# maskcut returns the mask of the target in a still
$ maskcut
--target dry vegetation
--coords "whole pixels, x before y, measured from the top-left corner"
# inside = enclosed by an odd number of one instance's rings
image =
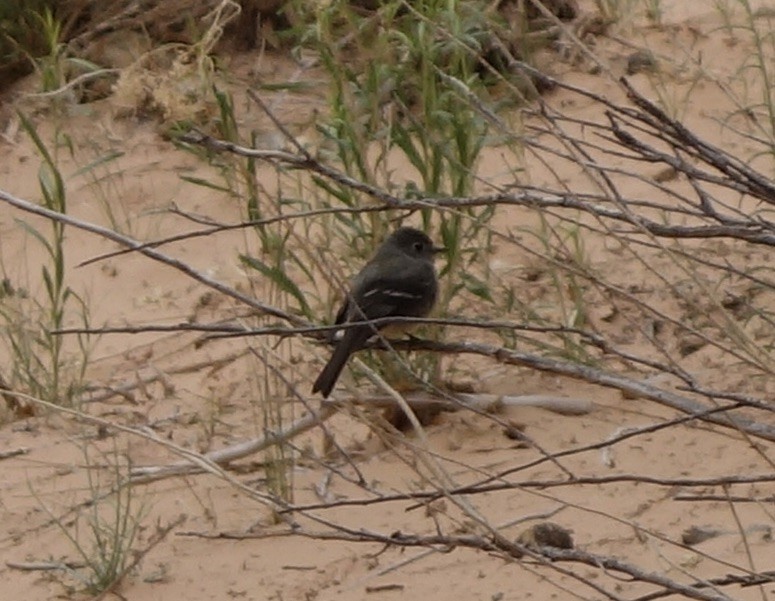
[[[48,14],[43,2],[15,21],[0,13],[5,34],[14,34],[4,84],[0,185],[0,326],[6,343],[0,352],[2,558],[6,594],[23,598],[358,599],[396,596],[487,599],[765,599],[775,596],[772,567],[775,486],[773,209],[775,193],[772,12],[740,0],[700,3],[615,1],[590,3],[450,2],[317,3],[288,2],[281,14],[263,2],[71,2]],[[438,309],[409,340],[379,341],[359,355],[330,402],[309,396],[310,385],[328,355],[325,324],[348,279],[383,235],[401,222],[424,226],[448,250],[439,262],[442,290]],[[20,35],[31,18],[41,18],[43,37]]]

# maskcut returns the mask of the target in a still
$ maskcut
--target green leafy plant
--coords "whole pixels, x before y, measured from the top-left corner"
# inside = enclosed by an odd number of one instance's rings
[[[6,0],[0,4],[0,81],[14,79],[20,75],[31,71],[34,67],[29,57],[37,57],[45,52],[45,36],[40,27],[39,15],[53,7],[55,2],[48,0]]]
[[[319,122],[318,129],[324,139],[322,157],[355,178],[409,198],[470,195],[474,190],[476,164],[488,136],[488,123],[469,100],[469,96],[486,96],[486,84],[479,66],[485,51],[487,31],[498,25],[497,15],[477,10],[462,2],[427,1],[413,4],[410,11],[397,2],[381,4],[376,16],[360,16],[345,3],[333,3],[318,13],[309,35],[304,38],[319,54],[329,79],[329,117]],[[490,244],[489,223],[496,211],[491,207],[467,208],[454,211],[439,211],[429,207],[420,211],[422,224],[446,249],[442,265],[442,289],[437,312],[444,314],[462,291],[488,303],[492,302],[486,273],[473,269]],[[383,214],[350,212],[337,215],[327,228],[337,240],[336,248],[349,248],[354,264],[363,260],[394,225]],[[326,207],[356,209],[369,201],[348,188],[315,179],[320,192],[319,203]],[[413,360],[412,369],[422,380],[438,380],[438,357],[426,355]],[[444,278],[449,272],[467,274],[462,278]],[[409,165],[399,173],[394,166],[397,162]],[[389,355],[383,353],[373,356],[390,361]],[[386,369],[382,371],[406,372],[404,368]],[[345,49],[338,40],[349,40]]]
[[[27,58],[40,77],[40,87],[42,92],[49,92],[60,89],[77,74],[96,71],[99,67],[91,62],[72,55],[63,40],[62,23],[56,16],[52,8],[44,5],[38,12],[29,12],[25,13],[30,21],[29,26],[34,28],[37,33],[35,46],[28,47],[18,42],[17,47]],[[59,100],[61,96],[54,96],[55,100]],[[13,39],[8,33],[8,39]]]
[[[62,328],[71,312],[78,315],[83,324],[89,327],[88,303],[67,284],[65,264],[65,227],[62,222],[51,220],[48,235],[24,221],[18,222],[32,238],[42,245],[46,260],[40,268],[42,286],[42,301],[36,298],[36,290],[18,290],[13,294],[7,294],[0,298],[0,315],[5,340],[11,355],[10,384],[35,397],[58,404],[69,405],[75,401],[81,388],[91,349],[89,336],[77,336],[78,351],[69,356],[65,352],[63,338],[54,332]],[[20,114],[22,126],[30,137],[42,160],[38,175],[43,204],[47,209],[61,213],[67,212],[65,183],[57,166],[56,156],[50,152],[30,120]]]
[[[327,74],[329,105],[325,114],[317,116],[315,125],[321,139],[315,156],[356,179],[410,199],[471,195],[477,191],[476,169],[482,149],[490,140],[490,123],[480,106],[487,101],[492,72],[483,65],[492,59],[492,31],[503,26],[502,16],[480,3],[428,1],[407,6],[399,1],[384,3],[373,13],[358,12],[345,2],[334,2],[311,13],[305,5],[295,2],[297,40],[318,54]],[[351,188],[320,177],[276,168],[277,194],[269,193],[258,176],[255,158],[207,151],[183,145],[216,167],[220,177],[182,176],[188,182],[227,194],[242,203],[246,220],[259,220],[292,210],[335,209],[334,213],[314,219],[254,225],[261,250],[239,254],[240,263],[271,287],[260,291],[264,298],[278,292],[278,303],[309,319],[319,318],[321,305],[329,308],[339,302],[342,285],[391,229],[406,217],[405,213],[384,214],[359,210],[371,201]],[[421,224],[447,251],[440,262],[442,287],[437,313],[450,313],[469,303],[485,311],[502,300],[493,290],[487,258],[491,245],[492,206],[439,211],[430,203],[418,213]],[[211,124],[217,137],[242,146],[261,146],[258,132],[245,128],[231,95],[213,86],[219,116]],[[412,358],[411,371],[425,381],[439,383],[438,357],[431,353]],[[408,378],[405,363],[386,352],[372,354],[392,382]],[[345,260],[346,266],[328,254],[329,250]],[[309,242],[322,236],[324,240],[322,244]]]

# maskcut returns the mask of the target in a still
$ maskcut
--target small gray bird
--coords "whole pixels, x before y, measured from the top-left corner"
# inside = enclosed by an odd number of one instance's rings
[[[410,227],[401,227],[391,234],[379,248],[374,256],[352,280],[349,293],[335,320],[336,325],[390,317],[424,317],[430,312],[437,298],[438,288],[437,278],[433,260],[435,254],[446,249],[435,247],[429,237],[421,231]],[[368,339],[384,326],[364,325],[344,329],[332,355],[313,385],[312,393],[321,392],[324,398],[328,397],[350,356],[363,347]]]

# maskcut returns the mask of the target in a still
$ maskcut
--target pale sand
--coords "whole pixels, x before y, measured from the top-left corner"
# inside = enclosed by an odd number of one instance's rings
[[[198,475],[134,488],[135,507],[146,507],[136,547],[143,548],[158,528],[185,514],[185,521],[143,558],[118,589],[125,599],[359,600],[364,599],[477,600],[603,598],[574,579],[531,562],[507,562],[481,551],[458,549],[446,553],[290,536],[241,540],[210,540],[181,533],[278,532],[265,508],[215,476]],[[621,559],[681,582],[739,572],[735,567],[771,570],[775,553],[768,531],[775,522],[770,504],[713,502],[675,501],[681,492],[724,494],[720,487],[685,488],[621,482],[510,490],[467,497],[493,526],[566,507],[550,519],[572,530],[579,549]],[[117,384],[160,370],[167,373],[166,387],[157,382],[133,391],[133,402],[120,398],[88,408],[95,415],[137,428],[152,424],[158,436],[199,452],[217,449],[260,434],[263,369],[254,357],[241,357],[220,368],[175,374],[174,369],[244,351],[247,342],[237,339],[212,342],[195,351],[191,344],[198,334],[104,335],[97,348],[89,379]],[[58,515],[88,497],[83,440],[97,435],[97,428],[52,415],[6,423],[0,430],[0,451],[24,447],[29,453],[0,461],[0,598],[33,600],[72,598],[58,575],[12,569],[4,563],[81,559],[43,508]],[[132,235],[144,240],[195,229],[195,224],[159,211],[174,202],[181,209],[231,223],[241,218],[239,202],[180,180],[179,175],[207,176],[201,163],[158,137],[154,123],[114,118],[114,106],[110,98],[88,107],[89,115],[69,118],[67,129],[84,150],[90,140],[106,152],[109,138],[127,154],[112,166],[115,185],[102,187],[121,219],[128,216]],[[70,286],[88,294],[92,324],[180,323],[193,318],[204,323],[232,315],[234,301],[203,302],[208,289],[168,267],[133,253],[75,270],[76,263],[116,248],[113,243],[70,229],[67,254]],[[562,459],[563,466],[577,476],[647,475],[656,478],[705,478],[772,472],[773,444],[757,440],[760,452],[734,430],[693,425],[676,426],[620,442],[608,454],[596,449]],[[486,359],[463,357],[457,363],[475,369],[479,388],[494,393],[563,395],[594,400],[596,410],[585,416],[562,416],[538,409],[509,409],[498,417],[523,424],[527,435],[549,453],[606,440],[629,427],[640,427],[677,417],[676,412],[646,400],[626,400],[616,391],[525,369],[499,366]],[[742,39],[732,42],[711,2],[665,3],[662,28],[614,29],[613,33],[668,57],[703,53],[706,68],[721,78],[736,71],[752,47]],[[440,416],[427,430],[430,445],[456,482],[464,483],[541,457],[535,449],[517,447],[490,418],[462,412]],[[421,483],[404,444],[386,450],[359,420],[341,414],[328,422],[338,444],[352,454],[367,483],[384,491],[417,491]],[[220,281],[248,289],[236,255],[257,246],[252,233],[231,232],[165,246],[163,250]],[[424,508],[406,512],[409,503],[399,502],[362,507],[335,507],[319,515],[354,530],[433,534],[437,525]],[[608,252],[604,239],[587,240],[591,261],[613,281],[647,286],[640,298],[670,314],[681,315],[675,300],[659,290],[641,264]],[[0,188],[23,198],[38,199],[37,159],[28,141],[18,136],[16,144],[0,143]],[[684,122],[707,140],[724,145],[729,137],[714,120],[729,112],[731,105],[710,83],[700,82],[685,102]],[[23,238],[13,216],[46,228],[44,223],[3,207],[0,211],[1,258],[9,275],[26,261],[31,279],[39,270],[41,247]],[[772,383],[749,379],[733,365],[722,365],[710,350],[688,356],[684,367],[719,389],[772,395]],[[328,350],[296,340],[278,347],[278,361],[292,358],[287,375],[306,392]],[[82,177],[68,180],[71,214],[107,225],[98,188]],[[279,118],[295,124],[325,104],[318,91],[297,95],[272,95]],[[164,464],[178,459],[151,441],[120,435],[118,453],[141,465]],[[328,471],[305,457],[293,473],[296,504],[320,502],[314,488],[325,482]],[[620,102],[624,95],[609,78],[561,63],[554,70],[566,80]],[[628,599],[654,587],[615,581],[599,569],[579,564],[560,565]],[[603,302],[591,311],[603,331],[634,353],[647,350],[621,319],[603,323],[608,308]],[[578,117],[595,119],[601,110],[562,91],[549,94],[547,101]],[[622,75],[629,49],[610,39],[600,38],[595,51]],[[665,93],[681,99],[690,86],[693,70],[669,67],[664,76]],[[706,526],[725,532],[691,549],[672,544],[690,526]],[[435,515],[441,532],[461,533],[461,513],[445,500]],[[541,309],[548,283],[519,280],[519,300]],[[284,81],[295,72],[288,61],[265,56],[259,67],[269,80]],[[550,462],[511,475],[511,482],[565,478]],[[328,500],[368,496],[335,474],[327,487]],[[493,267],[530,267],[532,258],[510,247],[493,259]],[[90,463],[115,461],[113,437],[91,441]],[[497,226],[536,224],[535,214],[522,209],[499,212]],[[737,485],[729,493],[755,498],[775,494],[775,484]],[[317,457],[322,452],[322,435],[315,430],[294,442]],[[498,148],[482,164],[484,177],[504,178]],[[573,190],[589,186],[580,169],[563,168],[562,179]],[[760,589],[731,586],[722,590],[735,599],[762,599]],[[547,169],[529,160],[531,184],[540,185],[554,181]],[[256,467],[235,478],[263,489],[264,470]],[[231,70],[242,78],[253,65],[247,57],[235,57]],[[648,96],[653,95],[647,75],[634,75],[631,82]],[[262,164],[260,170],[269,194],[275,189],[274,170]],[[253,106],[250,115],[266,133],[272,129]],[[75,164],[62,154],[66,176],[89,160]],[[303,407],[289,403],[286,418],[302,416]],[[514,539],[525,526],[506,527],[502,533]],[[745,546],[735,519],[750,530]],[[40,119],[41,132],[51,134],[51,123]],[[658,269],[670,270],[671,264],[655,259]],[[775,585],[767,584],[764,595],[775,595]],[[260,293],[262,282],[255,280],[252,294]],[[661,166],[644,167],[652,177]]]

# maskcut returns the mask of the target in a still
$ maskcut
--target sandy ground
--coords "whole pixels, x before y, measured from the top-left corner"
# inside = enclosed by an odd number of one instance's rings
[[[627,561],[643,570],[682,582],[773,569],[774,484],[767,482],[730,487],[670,485],[671,479],[773,474],[773,444],[728,429],[691,422],[632,437],[614,445],[528,466],[542,456],[607,440],[631,427],[644,427],[678,417],[675,411],[646,400],[625,398],[616,391],[552,375],[465,357],[453,361],[460,376],[488,393],[548,394],[594,401],[592,412],[571,417],[535,408],[508,408],[493,416],[462,412],[441,414],[426,428],[427,444],[413,434],[379,436],[361,412],[343,412],[328,421],[328,434],[353,460],[344,462],[318,428],[294,440],[296,462],[290,473],[294,504],[369,498],[353,479],[359,472],[368,490],[403,492],[426,489],[430,467],[417,461],[424,444],[455,484],[466,484],[510,468],[515,472],[499,480],[514,486],[466,498],[484,519],[512,539],[542,516],[571,530],[578,549]],[[257,455],[238,462],[231,481],[212,475],[193,475],[132,487],[132,517],[138,520],[134,550],[146,549],[167,525],[175,526],[143,556],[112,594],[125,599],[355,600],[360,599],[603,599],[603,595],[578,579],[604,587],[616,598],[633,599],[655,589],[582,564],[560,564],[569,574],[533,561],[507,561],[483,550],[407,548],[288,535],[265,505],[236,484],[263,491],[268,487],[267,455]],[[83,407],[87,413],[201,453],[261,435],[267,406],[281,412],[285,424],[305,414],[304,406],[276,391],[284,389],[263,362],[279,366],[290,383],[306,391],[328,351],[301,339],[272,343],[233,338],[194,346],[200,334],[146,332],[102,335],[95,348],[87,379],[105,386],[133,385],[129,393]],[[162,465],[179,459],[154,440],[114,432],[55,413],[43,412],[34,417],[7,419],[0,429],[0,453],[23,448],[23,454],[0,460],[0,598],[25,600],[84,598],[76,571],[19,569],[40,562],[83,562],[73,541],[94,557],[89,521],[95,509],[82,503],[111,483],[111,465]],[[213,176],[200,160],[175,148],[159,135],[157,122],[121,115],[116,97],[77,110],[60,123],[78,149],[74,159],[63,147],[59,154],[69,193],[69,212],[81,219],[111,226],[141,241],[194,229],[195,224],[166,210],[173,204],[182,211],[230,224],[245,217],[240,202],[180,178]],[[644,91],[651,85],[679,108],[684,122],[713,143],[729,143],[718,120],[735,107],[706,80],[694,81],[680,58],[706,56],[704,67],[719,76],[736,72],[753,48],[748,39],[729,35],[713,2],[665,3],[662,26],[622,24],[597,41],[596,53],[620,75],[634,46],[650,48],[665,61],[659,79],[635,74],[632,81]],[[133,253],[76,268],[83,261],[117,249],[115,243],[71,229],[67,235],[68,283],[88,300],[91,324],[208,323],[246,313],[235,300],[224,298],[170,267]],[[314,513],[323,521],[306,527],[323,532],[331,523],[354,532],[448,534],[472,532],[472,522],[449,499],[411,510],[407,500],[362,506],[335,503]],[[258,249],[251,232],[233,231],[164,246],[164,251],[210,277],[262,299],[266,284],[240,267],[237,254]],[[5,207],[0,210],[0,260],[13,285],[39,293],[41,246],[24,233],[16,218],[45,229],[46,223]],[[605,238],[588,239],[585,247],[595,268],[680,320],[687,309],[658,287],[643,265],[612,252]],[[39,159],[11,120],[0,148],[0,188],[20,197],[37,200]],[[709,387],[772,397],[773,385],[705,349],[688,355],[682,365]],[[520,250],[496,246],[490,266],[518,265],[519,300],[546,316],[555,313],[546,278],[524,278],[534,261]],[[238,56],[229,67],[236,81],[319,81],[320,73],[302,71],[283,58]],[[269,95],[279,118],[300,132],[325,104],[321,91]],[[620,102],[624,93],[608,76],[590,73],[590,64],[558,63],[553,68],[564,79]],[[591,309],[611,338],[630,350],[651,353],[625,317],[612,319],[603,301]],[[601,109],[560,90],[546,99],[576,117],[597,118]],[[726,586],[715,591],[735,599],[767,599],[775,596],[775,583],[757,587]],[[537,226],[536,213],[517,208],[499,213],[495,227]],[[256,108],[240,98],[243,119],[255,121],[268,147],[280,139]],[[98,183],[77,170],[115,148],[126,153],[103,170]],[[505,176],[497,147],[481,161],[483,178]],[[526,158],[530,182],[538,186],[557,177],[543,164]],[[689,527],[711,528],[717,535],[691,547],[679,543]],[[541,451],[504,436],[506,423],[518,423]],[[581,168],[563,168],[561,178],[573,190],[588,186]],[[766,249],[740,249],[730,243],[728,253],[749,252],[751,264],[767,264],[772,258]],[[276,171],[263,164],[258,177],[268,195],[276,194]],[[35,119],[44,137],[52,136],[56,119],[42,115]],[[569,484],[566,477],[613,477],[605,484]],[[103,520],[110,521],[115,499],[96,504]],[[681,501],[688,493],[720,495],[719,500]],[[331,299],[326,292],[311,298],[324,312]],[[726,495],[770,499],[756,503],[722,499]],[[672,263],[654,255],[656,270],[670,270]],[[673,350],[681,341],[668,332],[662,342]],[[664,480],[661,484],[632,481],[632,475]],[[554,486],[530,486],[532,481],[554,481]]]

